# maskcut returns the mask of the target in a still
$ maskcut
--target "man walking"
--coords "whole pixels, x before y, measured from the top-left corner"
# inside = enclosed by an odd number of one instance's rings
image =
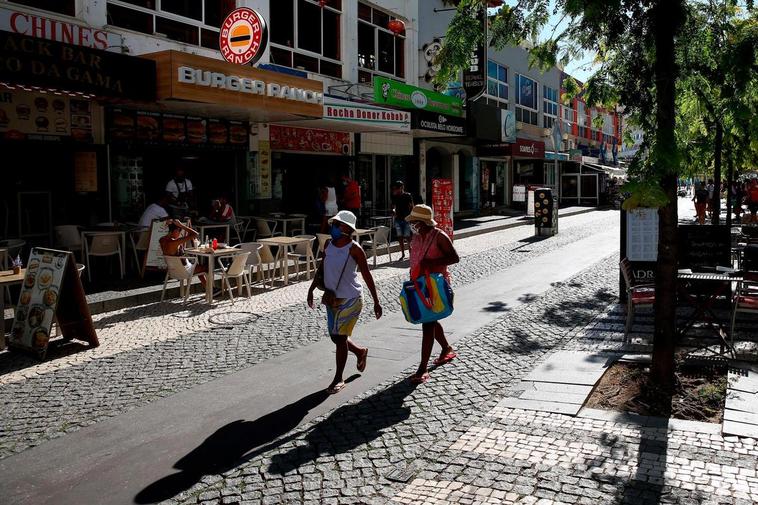
[[[405,190],[403,181],[398,180],[393,183],[391,188],[392,192],[392,208],[393,212],[395,229],[401,250],[401,260],[405,259],[405,241],[410,240],[411,236],[410,226],[406,219],[413,209],[414,203],[412,195]]]

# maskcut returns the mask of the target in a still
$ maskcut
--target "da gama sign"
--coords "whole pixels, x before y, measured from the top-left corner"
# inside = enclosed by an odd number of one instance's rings
[[[182,83],[221,89],[242,93],[246,93],[303,102],[313,104],[323,104],[323,93],[308,89],[304,89],[282,84],[244,77],[199,69],[181,65],[178,69],[178,81]]]

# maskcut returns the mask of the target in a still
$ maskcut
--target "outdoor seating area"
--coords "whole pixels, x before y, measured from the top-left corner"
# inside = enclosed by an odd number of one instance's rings
[[[713,225],[711,235],[707,237],[709,250],[705,251],[704,235],[687,237],[692,240],[688,248],[683,247],[677,276],[677,333],[678,345],[693,354],[736,358],[743,343],[750,343],[753,350],[758,339],[758,248],[758,225],[736,226],[731,229],[730,240],[718,240],[719,235],[724,236],[724,231]],[[636,314],[644,310],[652,311],[656,300],[655,284],[650,278],[640,279],[635,276],[635,268],[630,260],[624,256],[618,265],[625,287],[626,307],[625,342],[631,342],[635,335],[640,335],[641,328],[635,325]]]

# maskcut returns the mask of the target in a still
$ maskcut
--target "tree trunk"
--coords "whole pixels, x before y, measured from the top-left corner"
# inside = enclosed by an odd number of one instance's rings
[[[721,202],[720,198],[721,186],[722,162],[723,138],[723,126],[720,120],[717,119],[716,123],[715,140],[714,165],[714,187],[713,204],[712,224],[717,226],[720,222]]]
[[[677,190],[679,168],[675,132],[675,100],[677,71],[675,64],[675,38],[683,18],[683,0],[658,0],[653,8],[652,18],[655,42],[656,118],[655,148],[657,163],[668,164],[657,168],[662,175],[661,184],[669,202],[659,210],[659,242],[656,272],[656,283],[655,324],[651,373],[651,381],[668,390],[674,385],[674,359],[676,331],[677,245],[678,203]]]
[[[734,181],[734,175],[732,159],[731,154],[727,146],[727,152],[730,153],[727,157],[727,185],[726,192],[727,190],[726,207],[726,224],[731,230],[732,220],[732,211],[734,204],[732,192],[732,188]]]

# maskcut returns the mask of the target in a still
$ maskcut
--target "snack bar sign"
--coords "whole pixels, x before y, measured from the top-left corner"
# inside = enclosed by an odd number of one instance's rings
[[[323,93],[312,90],[271,82],[266,82],[262,80],[234,75],[229,75],[219,72],[214,72],[186,66],[178,66],[178,83],[188,84],[254,95],[264,96],[318,105],[323,104]]]
[[[222,56],[230,63],[241,65],[253,64],[260,59],[268,43],[268,30],[265,20],[257,11],[244,7],[233,10],[227,17],[222,24],[219,36],[219,45]]]
[[[374,77],[374,101],[379,104],[384,104],[412,110],[421,110],[457,116],[463,116],[462,102],[459,98],[450,96],[381,77]]]

